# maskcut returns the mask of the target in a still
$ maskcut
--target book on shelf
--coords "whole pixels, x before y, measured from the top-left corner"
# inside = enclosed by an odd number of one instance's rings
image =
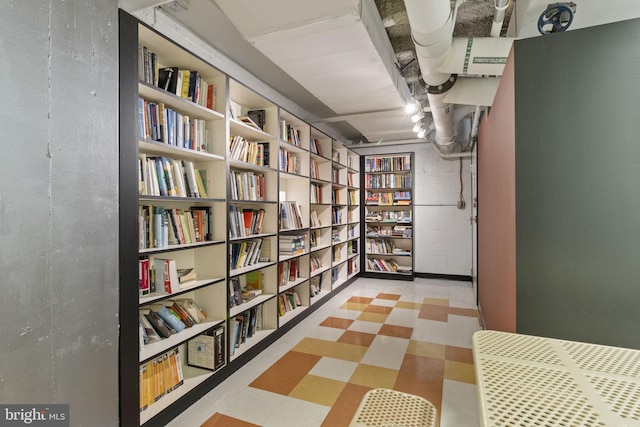
[[[252,171],[247,171],[231,170],[230,175],[231,193],[230,195],[232,200],[264,201],[266,191],[265,187],[266,183],[264,174],[256,173]]]
[[[313,255],[311,256],[310,257],[310,268],[311,272],[313,272],[323,267],[323,264],[321,258],[317,256]]]
[[[341,207],[337,206],[333,206],[331,209],[332,219],[332,224],[337,225],[338,225],[343,223],[342,218],[343,218],[342,214],[343,212]]]
[[[397,156],[371,157],[365,159],[365,172],[382,172],[405,171],[411,170],[411,155],[399,155]]]
[[[264,239],[254,239],[251,240],[230,244],[230,263],[229,265],[230,269],[236,269],[253,265],[261,261],[262,259],[261,255]]]
[[[340,158],[341,156],[339,151],[334,149],[332,151],[332,156],[331,158],[333,162],[340,163]]]
[[[331,281],[332,285],[337,283],[339,280],[339,269],[336,267],[335,267],[331,269]]]
[[[226,364],[226,342],[225,329],[223,325],[218,326],[203,333],[188,341],[187,348],[187,365],[208,369],[212,371],[216,371],[221,368]]]
[[[311,138],[310,142],[311,152],[318,155],[323,156],[322,144],[321,143],[317,138]]]
[[[320,171],[319,166],[319,161],[315,160],[312,159],[310,163],[310,178],[317,179],[321,179]]]
[[[297,154],[289,151],[283,148],[279,148],[279,165],[280,171],[298,175],[300,175],[302,171],[301,164],[301,157]]]
[[[288,230],[302,228],[303,226],[302,218],[300,209],[300,205],[296,202],[288,201],[280,202],[280,230]]]
[[[231,238],[245,237],[258,234],[261,234],[265,212],[265,209],[249,209],[231,205],[229,209],[229,233]]]
[[[348,268],[347,272],[349,276],[353,275],[359,271],[359,264],[357,258],[353,258],[348,261],[347,268]]]
[[[139,366],[139,396],[140,412],[145,411],[161,399],[181,386],[184,382],[184,377],[179,348],[175,348],[153,358]]]
[[[198,183],[198,175],[201,175],[201,170],[196,169],[191,161],[181,161],[165,157],[147,156],[142,153],[139,156],[139,194],[144,195],[171,197],[191,197],[196,198],[207,197]]]
[[[236,118],[242,115],[242,105],[234,100],[230,99],[229,102],[229,114],[232,119],[238,119]]]
[[[256,110],[249,110],[247,113],[248,118],[249,118],[257,125],[259,129],[264,131],[265,126],[266,122],[266,111],[263,109],[260,109]]]
[[[278,307],[280,316],[284,316],[288,312],[292,311],[302,305],[298,293],[294,289],[290,289],[278,295]]]
[[[235,136],[230,137],[229,154],[230,158],[234,160],[257,165],[260,166],[268,166],[268,153],[265,154],[265,149],[268,150],[268,142],[251,142],[241,136]]]
[[[138,44],[138,79],[152,85],[157,85],[158,71],[157,54],[149,50],[149,48],[139,43]]]
[[[167,338],[176,332],[171,326],[166,323],[162,317],[160,317],[158,313],[153,311],[149,308],[144,308],[144,307],[139,310],[142,316],[144,316],[160,338]]]
[[[310,213],[310,221],[311,227],[319,227],[322,225],[316,210],[312,210]]]
[[[323,186],[320,184],[315,183],[311,183],[310,200],[311,203],[318,204],[322,204],[323,202]]]
[[[294,282],[300,278],[300,265],[298,259],[293,259],[285,261],[278,263],[278,286],[285,286],[290,283]]]
[[[295,146],[300,146],[300,134],[299,130],[292,125],[286,122],[286,120],[281,120],[281,124],[280,128],[281,132],[281,140],[285,141]]]
[[[143,140],[149,140],[191,150],[206,152],[208,147],[207,136],[206,121],[202,119],[193,118],[174,109],[161,102],[153,102],[140,97],[138,101],[138,137]]]
[[[377,174],[365,173],[365,188],[370,189],[388,189],[407,188],[411,187],[411,174],[405,173],[393,173]]]
[[[410,273],[412,269],[410,266],[402,265],[399,264],[394,260],[390,258],[386,259],[380,258],[367,258],[367,266],[368,270],[373,271],[387,272]]]
[[[229,352],[230,356],[233,356],[236,348],[238,348],[254,335],[258,331],[263,329],[263,305],[258,305],[234,317],[230,322],[232,330],[230,332],[230,347]]]
[[[185,329],[186,327],[185,323],[182,320],[176,313],[172,311],[163,303],[156,304],[149,304],[142,307],[149,310],[153,313],[156,313],[159,317],[177,333],[178,333]]]
[[[319,230],[311,230],[309,234],[309,245],[310,249],[313,249],[317,247],[320,240]]]
[[[142,329],[141,333],[142,335],[142,344],[139,349],[142,349],[144,345],[161,341],[161,337],[157,331],[150,322],[146,315],[148,311],[144,310],[139,310],[139,324]]]
[[[245,116],[238,116],[237,119],[238,121],[242,122],[251,127],[258,130],[262,130],[260,126],[249,116],[247,115],[243,115]]]
[[[264,273],[263,271],[254,271],[246,274],[245,277],[245,285],[242,289],[242,301],[248,301],[254,298],[263,293]]]
[[[207,318],[206,312],[202,308],[194,299],[190,298],[175,298],[171,300],[175,306],[176,306],[183,310],[187,314],[194,324],[201,323]]]
[[[178,93],[177,92],[177,86],[179,67],[163,67],[158,70],[158,80],[157,85],[159,88],[174,94]]]
[[[148,295],[151,291],[149,259],[140,259],[139,262],[139,291],[140,295]]]
[[[305,240],[306,235],[281,235],[279,239],[279,251],[280,255],[298,255],[304,253],[306,249]]]
[[[154,258],[153,262],[154,266],[155,290],[169,293],[169,294],[177,292],[180,290],[179,284],[180,284],[177,270],[176,261],[172,259]]]
[[[229,279],[230,305],[235,306],[242,304],[242,286],[240,282],[240,277],[233,277]]]
[[[314,297],[318,295],[322,290],[322,283],[324,274],[320,274],[310,279],[310,297]]]
[[[194,285],[197,281],[197,274],[195,268],[186,268],[182,269],[178,269],[177,272],[179,284],[179,288],[185,288]]]

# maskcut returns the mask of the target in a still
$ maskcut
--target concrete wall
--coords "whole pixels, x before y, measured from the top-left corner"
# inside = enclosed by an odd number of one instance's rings
[[[515,51],[517,274],[517,328],[519,332],[636,348],[640,348],[640,312],[636,304],[640,299],[640,260],[640,223],[637,216],[640,211],[640,145],[637,138],[640,133],[640,85],[637,80],[640,73],[640,20],[637,19],[516,42]]]
[[[118,425],[118,238],[118,136],[117,106],[118,42],[117,0],[94,1],[78,0],[63,2],[8,2],[0,15],[0,71],[1,79],[0,124],[0,294],[0,312],[3,320],[0,343],[0,402],[20,404],[45,403],[70,404],[71,426]]]
[[[362,155],[414,152],[415,180],[414,187],[415,199],[414,216],[415,272],[422,273],[460,275],[471,276],[472,257],[471,202],[470,158],[462,159],[463,195],[467,203],[465,210],[459,210],[457,206],[460,190],[460,161],[456,159],[442,159],[431,145],[425,143],[390,146],[382,146],[367,148],[357,148],[353,150]]]
[[[511,53],[502,75],[500,85],[489,114],[485,115],[479,129],[478,156],[478,300],[486,328],[511,332],[516,332],[516,218],[515,157],[515,108],[513,55]]]

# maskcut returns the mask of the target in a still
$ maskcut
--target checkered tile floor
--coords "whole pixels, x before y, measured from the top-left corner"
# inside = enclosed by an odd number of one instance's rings
[[[212,427],[259,426],[316,426],[339,427],[348,425],[365,393],[372,388],[390,388],[424,397],[437,407],[442,426],[478,426],[478,421],[471,339],[472,333],[480,329],[470,283],[418,279],[413,282],[359,279],[306,319],[175,420],[171,425]]]

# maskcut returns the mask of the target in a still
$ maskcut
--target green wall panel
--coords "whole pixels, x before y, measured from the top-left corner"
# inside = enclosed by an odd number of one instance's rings
[[[640,19],[523,40],[515,42],[516,163],[517,332],[628,347],[640,348],[640,217]]]

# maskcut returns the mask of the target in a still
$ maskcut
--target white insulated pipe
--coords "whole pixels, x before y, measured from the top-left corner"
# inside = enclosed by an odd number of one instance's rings
[[[494,0],[495,13],[490,33],[490,37],[500,37],[501,32],[507,8],[509,7],[511,0]]]
[[[438,71],[439,67],[443,64],[451,49],[454,20],[453,12],[449,0],[404,0],[409,20],[413,40],[416,48],[416,52],[423,79],[428,86],[439,86],[447,82],[452,75]],[[453,105],[444,101],[445,93],[436,94],[427,93],[435,127],[436,141],[444,151],[452,150],[455,140],[453,129]]]

